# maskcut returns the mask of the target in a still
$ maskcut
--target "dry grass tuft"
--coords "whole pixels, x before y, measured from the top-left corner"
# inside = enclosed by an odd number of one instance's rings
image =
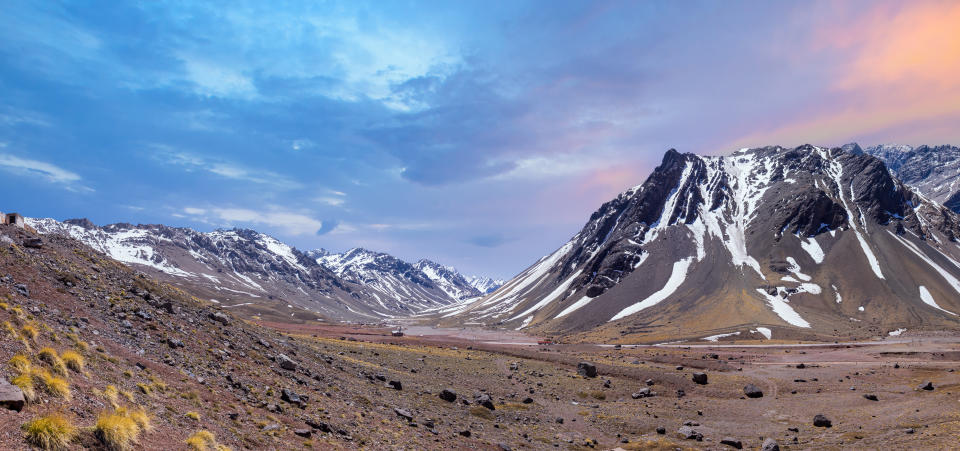
[[[214,434],[206,430],[200,430],[191,435],[187,440],[186,443],[192,451],[230,451],[230,448],[217,442]]]
[[[60,357],[65,363],[68,368],[76,372],[83,372],[85,364],[84,357],[75,351],[67,350],[62,353]]]
[[[36,400],[36,392],[33,377],[28,373],[24,373],[12,379],[10,383],[21,389],[25,399],[28,403]]]
[[[29,358],[22,354],[16,354],[10,359],[8,363],[12,366],[14,370],[20,374],[29,373],[32,366],[30,362]]]
[[[190,411],[192,412],[187,412],[185,415],[186,417],[195,421],[199,421],[200,417],[198,413],[196,412]]]
[[[119,392],[116,386],[112,385],[107,385],[103,391],[103,395],[105,399],[109,401],[112,406],[117,407]]]
[[[67,449],[69,444],[76,436],[76,428],[65,418],[58,414],[54,414],[47,416],[37,418],[23,425],[26,441],[32,445],[45,450],[58,450]]]
[[[35,341],[38,335],[38,332],[35,326],[28,324],[21,327],[20,334],[32,341]]]
[[[67,375],[67,369],[63,360],[52,347],[43,347],[38,353],[38,359],[43,362],[48,363],[55,374],[62,375]]]
[[[72,393],[68,383],[64,378],[58,377],[45,370],[41,370],[32,372],[33,379],[40,384],[45,392],[53,396],[69,400],[71,399]]]
[[[138,421],[130,416],[130,412],[126,409],[116,409],[112,412],[103,412],[98,418],[94,428],[94,435],[109,449],[119,451],[128,450],[138,439],[142,428]]]

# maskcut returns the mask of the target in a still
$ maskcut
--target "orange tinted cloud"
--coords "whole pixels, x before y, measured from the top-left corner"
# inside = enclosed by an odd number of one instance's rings
[[[936,144],[960,141],[960,128],[943,126],[944,121],[960,120],[960,2],[902,2],[878,5],[850,23],[836,23],[827,18],[824,22],[812,25],[812,49],[827,55],[834,64],[830,71],[833,79],[824,86],[828,96],[805,108],[799,108],[793,117],[730,143],[729,148],[767,144],[835,144],[856,139],[873,143],[880,142],[923,143]]]

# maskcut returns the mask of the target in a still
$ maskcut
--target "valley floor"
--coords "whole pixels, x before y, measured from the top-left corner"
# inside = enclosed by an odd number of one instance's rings
[[[719,442],[727,437],[740,441],[746,449],[758,449],[766,437],[776,439],[782,449],[930,449],[954,447],[960,438],[960,373],[960,336],[899,337],[883,342],[864,344],[737,346],[603,348],[595,345],[512,346],[518,337],[510,334],[498,341],[485,333],[474,334],[449,329],[398,338],[389,335],[390,328],[318,326],[298,326],[296,332],[350,353],[355,358],[377,368],[411,367],[416,395],[406,399],[405,406],[423,416],[439,418],[438,430],[468,428],[482,441],[518,449],[581,448],[665,449],[684,448],[734,449]],[[497,410],[485,411],[474,406],[442,403],[423,392],[448,387],[471,398],[474,391],[484,390],[492,396]],[[577,376],[577,363],[582,360],[597,364],[598,378]],[[682,438],[677,432],[688,421],[696,424],[691,428],[703,435],[702,441]],[[438,435],[437,448],[457,447],[451,431]],[[764,392],[761,398],[745,398],[743,388],[751,383]],[[814,427],[812,418],[820,413],[832,421],[832,427]],[[709,382],[702,386],[691,381],[693,372],[705,372]],[[631,395],[649,387],[654,396],[636,398]],[[918,386],[932,381],[933,390],[918,390]],[[519,363],[517,372],[509,369],[513,362]],[[864,397],[875,394],[876,402]]]

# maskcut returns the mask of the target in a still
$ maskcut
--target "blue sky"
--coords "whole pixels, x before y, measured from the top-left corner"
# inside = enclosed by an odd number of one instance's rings
[[[470,2],[466,1],[286,2],[26,2],[10,0],[0,10],[0,189],[5,193],[0,210],[54,218],[88,217],[95,222],[161,223],[200,229],[240,226],[267,232],[302,249],[368,247],[412,260],[427,257],[470,273],[509,277],[569,239],[601,203],[643,180],[668,148],[707,154],[723,153],[742,146],[897,142],[908,144],[960,142],[955,124],[960,117],[960,42],[953,30],[960,11],[956,3],[811,2]]]

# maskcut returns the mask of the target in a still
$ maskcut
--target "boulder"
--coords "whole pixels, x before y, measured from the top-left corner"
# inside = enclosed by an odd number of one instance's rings
[[[25,405],[25,398],[20,388],[7,382],[5,379],[0,378],[0,407],[20,412]]]
[[[827,428],[832,427],[832,422],[825,416],[821,414],[817,414],[813,420],[813,425],[816,427],[825,427]]]
[[[729,446],[735,449],[742,449],[742,443],[741,441],[731,437],[724,437],[720,442],[721,444]]]
[[[228,316],[220,312],[212,312],[207,316],[212,320],[218,322],[224,325],[229,324],[230,320]]]
[[[863,397],[868,400],[873,401],[878,401],[878,397],[874,394],[864,394]]]
[[[918,389],[919,390],[931,391],[934,390],[934,386],[933,386],[932,382],[929,381],[919,386]]]
[[[778,444],[774,438],[768,438],[763,441],[761,448],[761,451],[780,451]]]
[[[597,377],[597,370],[595,365],[591,363],[587,362],[578,363],[577,371],[579,375],[590,378]]]
[[[282,369],[293,371],[297,369],[297,363],[284,354],[278,354],[275,359],[276,361]]]
[[[304,428],[302,429],[295,429],[294,432],[295,435],[306,438],[310,438],[312,435],[312,431],[313,430]]]
[[[456,392],[452,390],[448,389],[444,389],[439,395],[440,399],[441,399],[448,402],[453,402],[456,400],[457,396]]]
[[[484,393],[480,393],[475,396],[475,403],[484,407],[490,410],[495,410],[494,403],[493,405],[492,399],[488,394]]]
[[[394,381],[389,381],[387,385],[392,388],[396,390],[402,390],[402,383],[399,381],[392,380]]]
[[[696,383],[702,385],[706,385],[708,382],[708,375],[702,372],[695,372],[692,376],[692,380]]]
[[[763,393],[761,389],[755,385],[751,384],[747,384],[743,390],[745,395],[749,398],[759,398],[763,397]]]
[[[690,426],[681,426],[677,432],[680,437],[687,440],[692,440],[703,441],[703,434],[697,431]]]
[[[406,420],[407,421],[411,421],[414,419],[413,418],[412,414],[408,411],[404,409],[399,408],[395,408],[394,411],[398,416]]]

